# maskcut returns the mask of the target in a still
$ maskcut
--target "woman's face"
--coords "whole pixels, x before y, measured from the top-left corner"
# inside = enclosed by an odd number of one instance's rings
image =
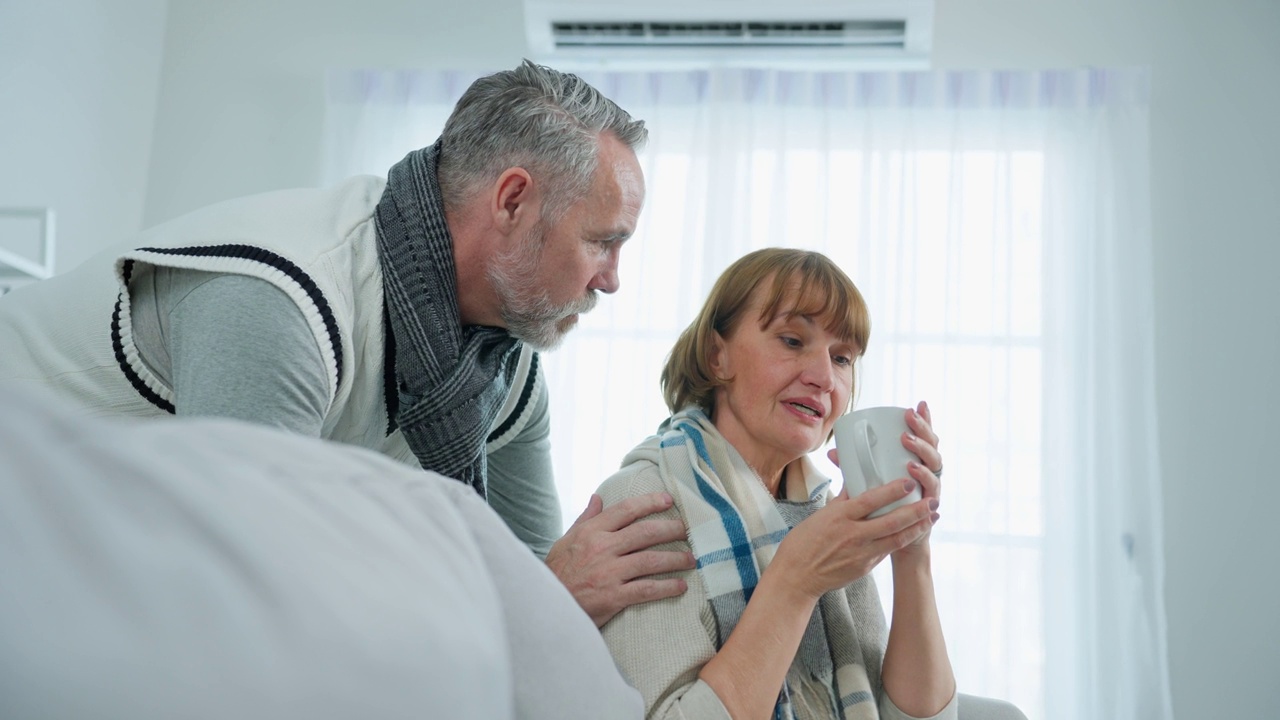
[[[824,444],[837,417],[848,407],[853,381],[853,363],[860,350],[827,330],[823,318],[787,315],[794,306],[794,299],[783,302],[778,315],[765,319],[763,328],[758,321],[765,293],[757,286],[746,309],[727,338],[716,335],[710,365],[719,378],[731,381],[717,389],[713,422],[719,431],[767,481],[766,474],[779,471],[788,463]]]

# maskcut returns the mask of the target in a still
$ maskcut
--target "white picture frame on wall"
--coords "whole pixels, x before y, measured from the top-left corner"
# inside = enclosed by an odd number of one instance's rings
[[[16,287],[37,280],[49,278],[54,274],[55,240],[55,215],[53,209],[48,207],[12,207],[0,206],[0,296]]]

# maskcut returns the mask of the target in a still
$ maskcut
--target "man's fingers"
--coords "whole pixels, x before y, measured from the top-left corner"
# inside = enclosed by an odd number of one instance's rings
[[[645,578],[631,581],[623,586],[619,597],[626,606],[644,602],[648,602],[681,595],[687,590],[687,585],[684,580],[675,578],[667,579],[657,579]]]
[[[684,522],[676,519],[654,519],[637,521],[628,527],[618,531],[614,537],[616,554],[624,555],[647,549],[656,545],[685,539],[687,537]]]
[[[622,582],[629,583],[649,576],[692,569],[696,564],[692,553],[680,551],[659,551],[653,550],[634,553],[621,558],[619,564]]]
[[[629,498],[611,506],[607,509],[600,513],[600,521],[605,531],[613,532],[631,525],[639,519],[670,508],[674,504],[670,494],[663,492],[658,492]]]
[[[575,526],[592,518],[600,514],[603,509],[603,501],[600,495],[593,493],[586,507],[573,524]]]

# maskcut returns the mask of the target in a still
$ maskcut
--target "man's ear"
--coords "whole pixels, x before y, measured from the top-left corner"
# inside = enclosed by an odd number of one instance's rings
[[[536,222],[539,209],[540,199],[531,176],[523,167],[511,167],[504,171],[494,183],[491,198],[490,212],[495,227],[506,235],[528,222]]]

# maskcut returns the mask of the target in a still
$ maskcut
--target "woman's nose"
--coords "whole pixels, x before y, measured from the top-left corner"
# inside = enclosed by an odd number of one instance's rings
[[[822,391],[829,391],[834,388],[835,380],[835,372],[830,358],[825,351],[820,353],[816,352],[810,354],[806,360],[803,380],[807,383]]]

